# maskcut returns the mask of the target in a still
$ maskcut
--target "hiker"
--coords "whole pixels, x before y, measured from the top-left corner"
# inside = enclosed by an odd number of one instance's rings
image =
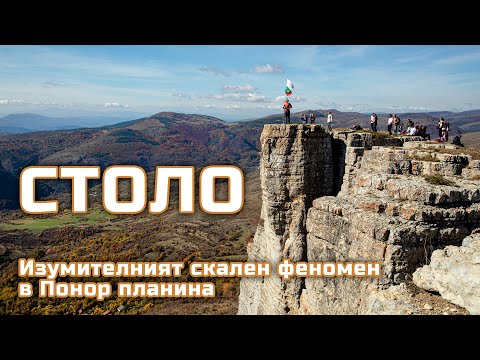
[[[445,120],[444,119],[443,130],[443,136],[445,137],[445,141],[448,141],[449,127],[449,123]]]
[[[435,139],[435,141],[440,142],[446,142],[448,138],[448,133],[447,128],[448,130],[448,124],[442,116],[440,119],[440,120],[436,125],[439,131],[439,138]]]
[[[304,112],[301,116],[301,118],[303,122],[303,123],[307,124],[307,116]]]
[[[288,99],[287,99],[284,104],[283,106],[284,112],[284,124],[290,124],[290,110],[292,107],[292,106]]]
[[[377,132],[377,128],[378,116],[377,117],[376,113],[372,113],[371,118],[371,128],[372,132]]]
[[[418,122],[414,125],[412,120],[410,119],[408,119],[407,125],[407,135],[412,136],[414,136],[419,135],[420,131],[420,126]]]
[[[387,128],[390,136],[391,134],[392,136],[392,127],[394,119],[392,116],[392,114],[389,114],[389,116],[387,124]]]
[[[464,143],[463,145],[460,140],[461,136],[462,135],[456,135],[453,139],[452,144],[455,145],[459,146],[464,147]]]
[[[315,122],[315,115],[316,114],[312,113],[310,115],[310,124],[314,124]]]
[[[421,136],[424,139],[428,139],[429,141],[431,140],[430,135],[431,134],[427,134],[427,126],[425,125],[419,125],[417,129],[417,133],[416,134],[417,136]],[[418,122],[417,124],[419,124]]]
[[[421,126],[418,121],[417,123],[416,121],[415,125],[416,133],[419,134],[420,132]]]
[[[395,126],[395,134],[398,134],[399,133],[400,119],[395,113],[393,123]]]
[[[443,125],[442,130],[442,134],[441,139],[442,137],[444,142],[448,141],[448,134],[446,122],[444,122]]]
[[[332,129],[332,125],[331,125],[333,121],[333,117],[331,112],[329,110],[328,114],[327,119],[328,128],[330,132]]]
[[[442,116],[436,126],[438,130],[439,134],[439,137],[442,137],[442,131],[444,124],[444,119]]]

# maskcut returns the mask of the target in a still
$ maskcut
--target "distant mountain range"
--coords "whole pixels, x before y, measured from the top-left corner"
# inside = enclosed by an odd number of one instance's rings
[[[162,112],[148,117],[101,127],[33,132],[14,134],[0,134],[0,180],[2,187],[0,194],[0,208],[15,207],[18,190],[18,175],[25,166],[38,165],[99,165],[103,168],[115,164],[136,164],[152,172],[157,165],[193,165],[198,169],[207,165],[218,164],[237,164],[247,173],[258,167],[259,138],[264,124],[282,122],[282,113],[253,120],[231,123],[209,116],[168,112]],[[474,112],[441,115],[449,120],[453,128],[453,133],[461,133],[480,125],[480,111]],[[340,112],[332,109],[335,127],[350,128],[353,124],[358,124],[365,128],[369,127],[371,117],[357,113]],[[430,133],[435,137],[435,120],[438,114],[398,114],[404,122],[410,117],[414,122],[418,121],[429,125]],[[54,126],[47,118],[32,115],[28,124],[17,122],[15,128],[34,128],[35,121],[44,121],[44,126]],[[327,110],[306,110],[316,114],[317,122],[325,125]],[[386,129],[387,115],[379,115],[379,129]],[[49,186],[58,187],[61,182],[64,190],[70,181],[49,182]],[[298,122],[302,112],[292,113],[292,122]],[[48,193],[50,188],[42,187],[42,193]],[[13,115],[1,119],[12,119]]]
[[[19,113],[0,117],[0,133],[5,133],[12,134],[51,130],[55,130],[102,127],[115,124],[125,120],[125,117],[111,116],[87,116],[65,117],[49,117],[37,114],[29,113]],[[419,113],[401,113],[397,114],[403,120],[410,118],[415,122],[420,122],[431,125],[441,117],[446,118],[454,128],[454,132],[473,132],[480,131],[480,110],[472,110],[461,112],[450,112],[446,111]],[[343,112],[332,109],[324,110],[305,110],[298,112],[292,114],[292,121],[299,121],[302,113],[315,113],[320,122],[325,117],[328,111],[332,111],[336,127],[350,127],[356,123],[364,127],[369,127],[370,115],[353,112]],[[282,118],[281,110],[279,113],[257,119],[238,121],[238,123],[269,123],[281,122]],[[378,113],[379,117],[379,127],[386,130],[386,122],[388,114]]]
[[[23,133],[50,130],[75,129],[89,127],[98,127],[116,123],[122,120],[117,117],[108,116],[74,117],[49,117],[32,113],[18,113],[0,117],[0,133]]]

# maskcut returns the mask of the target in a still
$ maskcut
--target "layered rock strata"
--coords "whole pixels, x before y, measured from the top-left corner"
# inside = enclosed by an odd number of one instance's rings
[[[276,277],[242,280],[239,310],[239,314],[355,314],[376,313],[369,308],[371,294],[411,281],[413,272],[429,262],[432,252],[450,245],[458,245],[480,225],[480,191],[478,178],[479,162],[450,145],[429,143],[414,137],[393,138],[365,133],[337,132],[331,136],[317,126],[309,127],[301,125],[266,125],[261,138],[262,147],[260,168],[263,197],[261,219],[253,242],[248,247],[249,261],[268,261],[275,264],[284,257],[294,261],[378,261],[382,262],[382,276],[376,279],[356,278],[299,278],[283,281]]]
[[[305,261],[307,257],[306,236],[306,217],[314,199],[331,193],[333,184],[333,167],[331,137],[320,126],[288,125],[266,125],[261,135],[260,174],[262,193],[262,204],[260,220],[253,242],[248,246],[249,261],[267,261],[275,264],[284,258],[288,258],[293,261]],[[282,280],[276,276],[263,279],[242,279],[239,314],[283,314],[296,311],[299,307],[300,294],[304,283],[303,279]]]

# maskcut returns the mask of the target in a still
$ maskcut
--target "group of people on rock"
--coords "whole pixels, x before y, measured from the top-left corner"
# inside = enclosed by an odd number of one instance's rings
[[[316,118],[314,113],[310,113],[308,117],[306,113],[303,113],[301,116],[302,121],[304,124],[308,124],[308,121],[310,121],[310,124],[314,124]]]
[[[283,106],[284,114],[283,120],[283,124],[290,124],[290,110],[292,106],[289,100],[285,100],[285,102]],[[315,124],[316,117],[314,113],[313,113],[308,114],[304,113],[301,115],[301,119],[304,124],[308,124],[309,121],[310,123],[311,124]],[[331,112],[328,112],[327,118],[327,122],[328,128],[331,132],[332,128],[333,117]]]
[[[403,128],[404,126],[400,119],[400,117],[395,114],[389,114],[387,122],[387,130],[389,135],[396,134],[400,135],[417,136],[428,137],[430,140],[430,136],[427,132],[427,127],[424,125],[420,125],[418,121],[414,124],[412,120],[408,118],[405,131]],[[372,113],[371,118],[371,129],[373,132],[377,132],[377,127],[378,117],[376,113]]]
[[[390,114],[388,115],[387,128],[389,135],[392,135],[392,130],[393,126],[395,127],[394,134],[402,134],[403,129],[403,125],[401,122],[400,117],[395,114],[395,115]]]
[[[413,136],[419,136],[430,139],[430,135],[426,133],[428,128],[424,125],[420,125],[418,121],[414,124],[412,120],[408,119],[405,130],[404,126],[399,116],[390,114],[388,114],[387,129],[389,135],[395,134]],[[449,124],[442,116],[436,126],[438,130],[439,137],[434,140],[438,142],[444,142],[448,141],[448,134],[450,130]],[[287,99],[283,105],[284,113],[283,124],[290,124],[290,113],[292,106],[288,99]],[[307,114],[306,112],[301,115],[301,121],[305,124],[315,124],[316,117],[314,113]],[[371,132],[377,132],[378,118],[376,113],[372,113],[370,120]],[[333,113],[329,111],[327,117],[327,122],[328,130],[332,131]],[[459,137],[456,141],[460,143]],[[355,125],[359,128],[361,126]]]

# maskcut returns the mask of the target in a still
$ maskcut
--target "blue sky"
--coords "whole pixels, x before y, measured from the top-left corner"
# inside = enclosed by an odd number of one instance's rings
[[[291,79],[295,86],[292,101],[295,110],[335,108],[342,111],[377,112],[431,111],[438,110],[460,111],[480,108],[480,46],[355,46],[0,46],[0,116],[11,113],[32,112],[52,116],[102,115],[107,116],[132,117],[152,114],[162,111],[172,111],[208,114],[227,120],[255,118],[280,111],[286,79]]]

